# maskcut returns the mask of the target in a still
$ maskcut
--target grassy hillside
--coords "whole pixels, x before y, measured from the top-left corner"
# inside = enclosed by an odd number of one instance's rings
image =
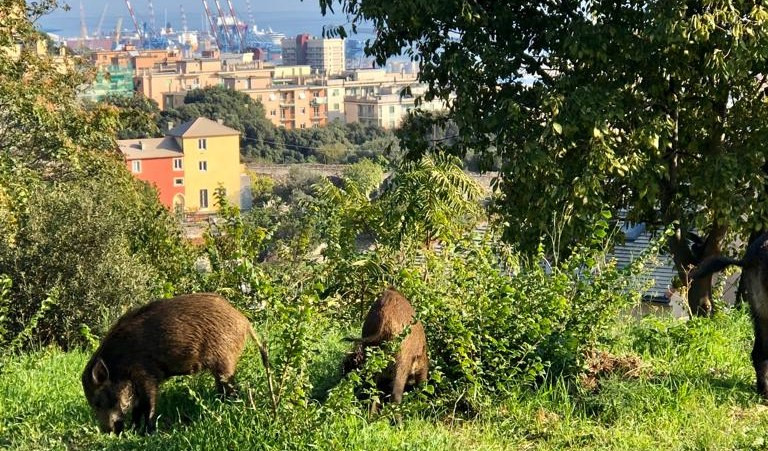
[[[337,366],[346,346],[341,341],[344,331],[323,334],[327,344],[311,368],[315,401],[307,405],[298,405],[273,420],[263,400],[254,395],[262,376],[256,353],[250,346],[239,366],[239,379],[244,392],[237,401],[221,401],[215,396],[212,379],[208,375],[171,380],[162,387],[158,433],[148,437],[127,433],[120,437],[100,435],[83,396],[78,377],[88,357],[84,352],[64,353],[52,348],[4,361],[0,378],[0,448],[21,449],[239,449],[570,449],[764,449],[768,444],[768,410],[755,393],[749,355],[752,333],[747,314],[733,312],[708,320],[682,321],[652,318],[615,324],[612,344],[594,355],[580,380],[568,381],[554,377],[537,389],[520,386],[515,397],[497,400],[495,405],[477,413],[436,416],[429,411],[414,412],[415,399],[406,402],[396,422],[393,412],[371,419],[358,406],[335,406],[325,400],[325,390],[338,382]]]

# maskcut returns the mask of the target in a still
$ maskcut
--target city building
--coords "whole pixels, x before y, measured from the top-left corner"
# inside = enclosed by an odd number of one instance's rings
[[[241,175],[245,170],[240,162],[239,141],[239,132],[214,121],[204,118],[198,118],[172,128],[161,138],[119,140],[118,145],[125,158],[127,167],[138,178],[157,186],[161,202],[173,211],[211,213],[216,211],[215,193],[218,188],[223,189],[228,201],[240,207],[242,198]]]
[[[321,85],[300,84],[290,85],[286,84],[257,89],[243,90],[249,95],[256,100],[260,101],[264,107],[266,116],[275,125],[289,129],[319,127],[327,124],[328,119],[327,110],[327,89]]]
[[[346,66],[346,62],[344,40],[339,38],[328,39],[311,37],[306,34],[301,34],[292,39],[290,38],[283,39],[282,44],[284,65],[308,65],[319,74],[330,76],[340,75],[344,73]]]
[[[336,118],[346,122],[347,118],[345,111],[345,101],[346,97],[375,96],[384,88],[397,87],[395,88],[414,87],[419,85],[417,74],[404,72],[392,73],[382,69],[357,69],[348,72],[342,77],[330,78],[325,81],[328,92],[328,120],[333,122]]]
[[[399,87],[386,87],[379,90],[378,94],[366,95],[367,94],[349,96],[345,97],[345,108],[346,122],[358,122],[364,125],[376,125],[388,129],[398,128],[408,113],[417,108],[415,102],[417,97],[423,95],[426,90],[425,86],[410,87],[410,93]],[[442,101],[435,100],[428,102],[422,101],[418,108],[422,111],[442,111],[446,109],[446,105]]]
[[[404,65],[398,73],[388,72],[384,69],[357,69],[332,77],[320,73],[309,65],[294,65],[276,66],[254,58],[253,54],[204,55],[212,57],[178,60],[169,68],[157,63],[153,69],[142,69],[135,78],[136,90],[157,101],[162,110],[175,108],[183,104],[187,93],[193,89],[214,86],[223,86],[245,93],[263,104],[266,116],[275,126],[296,129],[323,126],[334,120],[353,122],[360,120],[365,123],[375,123],[388,128],[397,128],[405,115],[414,105],[414,99],[400,99],[398,94],[408,88],[414,93],[423,92],[423,87],[419,84],[417,74],[406,72]],[[424,109],[441,109],[445,106],[438,102],[425,105]],[[292,58],[291,54],[286,54],[286,60]],[[292,42],[303,42],[303,38]]]

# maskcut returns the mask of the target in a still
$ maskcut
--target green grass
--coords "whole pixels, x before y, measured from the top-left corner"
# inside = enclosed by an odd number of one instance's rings
[[[595,390],[557,378],[537,389],[510,387],[511,396],[495,402],[472,419],[429,412],[405,413],[399,423],[390,422],[389,417],[369,418],[356,408],[336,412],[321,408],[327,390],[338,382],[337,366],[346,346],[340,339],[346,330],[320,334],[324,341],[310,370],[315,389],[309,407],[296,406],[277,420],[272,419],[265,400],[258,394],[263,378],[256,354],[250,346],[239,366],[239,380],[246,394],[250,388],[255,398],[244,395],[237,401],[220,401],[215,395],[210,376],[177,378],[162,385],[159,431],[148,438],[130,433],[117,437],[100,434],[83,396],[78,377],[88,357],[86,353],[48,349],[4,361],[0,378],[0,448],[21,449],[154,449],[166,451],[180,449],[458,449],[763,449],[768,447],[768,409],[754,391],[754,376],[749,359],[752,335],[748,316],[737,311],[708,320],[682,321],[652,318],[616,323],[613,339],[604,349],[616,355],[636,355],[642,363],[635,375],[614,374],[600,379]]]

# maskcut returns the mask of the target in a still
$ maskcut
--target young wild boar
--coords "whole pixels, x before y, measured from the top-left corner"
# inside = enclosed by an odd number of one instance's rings
[[[744,289],[744,296],[748,301],[750,306],[755,336],[754,346],[751,354],[753,366],[756,372],[757,390],[763,398],[768,399],[768,233],[764,233],[749,244],[744,257],[740,260],[736,260],[725,257],[714,257],[704,261],[691,274],[691,278],[700,278],[724,269],[732,264],[743,267],[741,276]]]
[[[394,360],[376,379],[377,387],[397,403],[401,402],[406,384],[418,384],[426,381],[428,374],[428,361],[426,337],[422,323],[414,320],[415,312],[406,298],[392,287],[388,287],[372,306],[368,313],[362,329],[362,338],[356,341],[355,347],[346,357],[343,363],[344,375],[363,366],[365,358],[365,347],[378,346],[398,338],[405,328],[410,325],[410,333],[403,338]],[[377,410],[378,406],[374,405],[371,410]]]
[[[126,415],[132,410],[133,426],[139,430],[142,421],[147,432],[154,430],[156,400],[159,384],[172,376],[189,374],[208,369],[215,378],[218,390],[223,393],[231,392],[234,372],[248,335],[256,338],[247,319],[218,294],[203,293],[181,295],[171,299],[155,301],[127,313],[113,325],[84,369],[82,380],[85,395],[104,432],[122,433]]]

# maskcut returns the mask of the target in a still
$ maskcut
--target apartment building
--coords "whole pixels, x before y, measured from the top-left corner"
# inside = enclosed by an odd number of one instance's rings
[[[331,39],[311,37],[305,33],[292,38],[286,38],[282,40],[283,60],[283,64],[288,65],[308,65],[318,73],[327,76],[334,76],[343,74],[346,68],[346,63],[343,39],[335,38]]]
[[[145,69],[135,76],[135,89],[146,97],[155,100],[159,105],[161,109],[167,109],[163,94],[213,86],[221,84],[220,73],[222,69],[221,61],[217,58],[197,58],[195,59],[177,61],[174,67],[163,69]]]
[[[347,122],[358,122],[365,125],[377,125],[387,129],[393,129],[399,127],[407,114],[416,108],[415,101],[417,97],[423,95],[426,90],[426,86],[419,86],[411,87],[411,94],[404,95],[403,88],[390,86],[381,89],[378,94],[370,95],[362,95],[346,96],[345,101],[345,116]],[[447,106],[441,101],[436,100],[428,102],[422,102],[417,109],[423,111],[444,111]]]
[[[348,120],[345,110],[346,97],[363,97],[376,96],[385,88],[393,88],[415,87],[419,84],[416,74],[406,73],[389,73],[382,69],[357,69],[347,73],[345,77],[331,78],[326,81],[328,93],[328,115],[329,121],[339,119],[344,121]]]
[[[294,129],[322,126],[333,120],[352,121],[362,118],[363,122],[382,122],[382,126],[393,128],[398,126],[402,116],[409,107],[393,100],[391,92],[400,92],[404,87],[418,88],[417,75],[408,73],[390,73],[383,69],[357,69],[336,77],[329,77],[319,73],[309,65],[291,65],[277,66],[240,55],[227,55],[217,58],[198,58],[176,61],[174,69],[165,69],[156,65],[154,69],[143,69],[136,78],[136,90],[157,101],[162,109],[174,108],[183,104],[187,91],[212,86],[223,86],[246,93],[264,106],[267,118],[276,126]],[[371,104],[371,99],[378,98],[377,102],[386,102],[387,112],[378,113],[378,103],[376,116],[359,107]],[[390,106],[396,107],[391,119],[388,111]],[[352,105],[355,111],[347,113],[347,105]]]
[[[236,205],[241,206],[241,174],[245,171],[240,163],[239,140],[239,132],[214,121],[204,118],[198,118],[174,127],[161,138],[121,140],[117,142],[125,158],[127,167],[138,178],[156,186],[162,203],[174,211],[207,213],[216,211],[214,192],[219,188],[224,188],[228,201]]]
[[[259,89],[244,90],[249,96],[261,102],[264,107],[267,118],[275,125],[289,129],[320,127],[328,124],[327,97],[327,89],[323,85],[303,84],[282,84]]]

